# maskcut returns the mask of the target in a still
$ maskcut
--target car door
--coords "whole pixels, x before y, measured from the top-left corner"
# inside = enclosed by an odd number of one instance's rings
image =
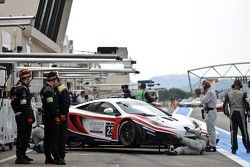
[[[85,109],[90,112],[88,113],[90,114],[85,114],[85,115],[82,120],[83,124],[83,126],[88,133],[93,137],[98,138],[109,140],[113,139],[112,138],[113,128],[120,119],[119,118],[120,113],[118,111],[111,103],[105,102],[97,102],[90,105]],[[105,112],[105,109],[110,109],[110,107],[113,111],[113,113],[109,113]]]

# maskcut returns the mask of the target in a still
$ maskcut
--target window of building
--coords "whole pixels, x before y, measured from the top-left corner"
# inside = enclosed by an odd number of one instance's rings
[[[66,0],[40,0],[39,5],[36,16],[35,23],[35,28],[37,29],[49,38],[55,42],[57,38],[60,25],[63,12]]]

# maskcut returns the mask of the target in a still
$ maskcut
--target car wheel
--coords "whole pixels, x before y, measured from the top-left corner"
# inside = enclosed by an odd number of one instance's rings
[[[137,133],[136,126],[134,122],[127,120],[129,121],[124,121],[121,125],[119,131],[119,137],[120,141],[124,147],[130,147],[135,145],[136,143],[136,139]]]

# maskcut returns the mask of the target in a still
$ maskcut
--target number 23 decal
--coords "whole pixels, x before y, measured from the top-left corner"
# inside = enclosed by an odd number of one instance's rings
[[[105,133],[106,137],[111,137],[112,133],[112,128],[113,130],[114,123],[106,123],[105,129]]]

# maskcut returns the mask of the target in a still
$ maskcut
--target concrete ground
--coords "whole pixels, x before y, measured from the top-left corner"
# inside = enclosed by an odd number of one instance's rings
[[[152,167],[150,166],[159,167],[164,167],[168,166],[175,167],[194,167],[199,166],[214,167],[218,166],[223,167],[240,167],[240,165],[224,155],[219,152],[211,153],[206,153],[203,155],[193,156],[187,155],[169,156],[164,154],[164,148],[159,152],[158,148],[127,148],[107,147],[95,148],[91,147],[91,148],[68,150],[66,156],[67,166],[72,167],[83,167],[81,166],[90,167]],[[45,158],[43,154],[39,154],[31,150],[28,152],[28,156],[34,159],[31,165],[14,165],[15,157],[15,149],[10,151],[0,152],[0,167],[19,166],[45,166],[44,161]],[[216,125],[222,129],[229,130],[229,123],[227,118],[223,114],[219,113]],[[195,108],[191,116],[199,120],[201,117],[199,108]],[[53,165],[46,165],[49,166],[55,166]],[[227,154],[230,156],[230,153]]]
[[[168,166],[175,167],[189,167],[200,166],[215,167],[213,166],[239,167],[239,165],[218,152],[214,153],[205,153],[204,155],[194,156],[186,156],[182,155],[176,156],[168,156],[163,153],[163,149],[160,153],[157,149],[128,149],[106,148],[98,149],[92,148],[88,148],[84,150],[78,150],[68,151],[66,158],[67,166],[74,167],[80,167],[84,166],[93,167],[147,167],[145,166],[164,167]],[[14,151],[9,151],[5,152],[0,152],[0,167],[15,166],[27,166],[29,165],[15,165],[14,162],[15,158],[14,155]],[[31,151],[27,155],[35,160],[29,166],[45,166],[44,161],[44,155]],[[1,162],[7,158],[10,158],[3,162]],[[49,166],[54,166],[52,165],[46,165]]]

